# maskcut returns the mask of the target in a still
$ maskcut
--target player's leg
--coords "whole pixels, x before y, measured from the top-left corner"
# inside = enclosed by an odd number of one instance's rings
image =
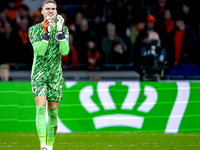
[[[45,117],[46,109],[46,94],[47,88],[45,84],[45,83],[34,81],[32,81],[32,85],[33,95],[35,100],[36,106],[36,126],[39,139],[40,143],[41,149],[45,147],[46,147],[46,121]]]
[[[47,128],[47,146],[48,150],[52,150],[56,135],[58,126],[58,112],[59,104],[62,99],[62,83],[50,83],[48,86],[48,94],[47,98],[48,102],[48,114],[49,118]]]
[[[45,117],[46,109],[46,96],[38,96],[34,98],[36,103],[36,126],[39,139],[41,145],[41,149],[43,147],[46,147],[46,121]]]
[[[55,140],[56,135],[58,126],[58,112],[59,102],[48,101],[48,114],[49,118],[47,128],[47,146],[48,150],[52,150],[53,149],[53,145]]]

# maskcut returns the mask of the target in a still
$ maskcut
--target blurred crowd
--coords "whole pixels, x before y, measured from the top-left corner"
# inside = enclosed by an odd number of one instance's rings
[[[159,57],[160,61],[165,61],[169,68],[181,63],[194,64],[199,65],[200,47],[200,19],[199,14],[198,1],[180,0],[65,0],[56,0],[58,13],[64,17],[65,23],[69,30],[69,37],[70,53],[62,58],[63,70],[115,70],[120,68],[130,70],[140,71],[141,59],[144,54],[144,47],[155,42],[157,47],[160,47],[157,52],[163,57]],[[43,21],[40,8],[32,14],[30,14],[29,7],[23,4],[23,0],[9,0],[0,6],[0,39],[1,43],[0,58],[0,64],[7,64],[11,70],[31,70],[33,58],[33,50],[28,37],[28,31],[29,27]]]

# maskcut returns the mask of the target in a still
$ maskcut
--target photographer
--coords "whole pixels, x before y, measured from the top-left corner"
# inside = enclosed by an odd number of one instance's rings
[[[164,74],[164,72],[166,53],[165,49],[161,46],[161,42],[158,33],[154,31],[153,31],[148,34],[148,38],[146,39],[145,40],[144,45],[141,49],[140,54],[141,54],[140,65],[140,74],[141,80],[160,80],[161,76],[162,78]]]

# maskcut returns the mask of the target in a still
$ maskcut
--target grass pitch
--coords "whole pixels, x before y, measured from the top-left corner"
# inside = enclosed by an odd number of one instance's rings
[[[54,146],[54,150],[200,150],[200,133],[181,133],[175,134],[153,133],[146,133],[140,132],[126,133],[122,133],[79,133],[61,134],[57,134]],[[0,150],[39,150],[39,143],[37,133],[0,133]]]

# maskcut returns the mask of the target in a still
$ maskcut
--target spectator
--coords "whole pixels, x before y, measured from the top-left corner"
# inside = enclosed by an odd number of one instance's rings
[[[195,33],[198,32],[198,20],[196,15],[199,14],[198,9],[194,7],[198,7],[198,2],[199,1],[194,1],[190,2],[189,0],[184,0],[182,3],[181,7],[184,17],[184,19],[187,26],[188,24]],[[195,6],[196,4],[197,6]]]
[[[69,25],[68,26],[69,31],[73,31],[74,32],[80,29],[80,26],[83,18],[83,14],[81,12],[77,12],[75,18],[75,22]]]
[[[127,47],[122,38],[117,35],[116,34],[116,28],[114,24],[112,23],[108,23],[106,27],[107,31],[107,37],[104,37],[102,40],[102,45],[101,45],[103,53],[104,53],[105,57],[105,62],[108,63],[109,61],[109,60],[108,56],[111,50],[111,49],[115,43],[116,42],[120,43],[124,52],[128,51],[127,50]]]
[[[174,20],[172,18],[171,10],[169,9],[165,9],[164,16],[164,23],[166,27],[166,33],[170,33],[174,28]]]
[[[164,22],[160,23],[159,24],[160,30],[163,30],[162,39],[162,43],[163,47],[166,47],[168,43],[170,36],[170,32],[175,29],[174,20],[173,21],[172,16],[171,9],[167,8],[166,7],[164,14],[164,18],[165,18]]]
[[[155,8],[152,8],[151,13],[153,15],[154,15],[158,23],[159,22],[163,22],[164,20],[164,14],[166,3],[167,0],[157,0],[157,2],[155,6]]]
[[[127,43],[130,43],[130,61],[133,63],[136,58],[135,59],[136,52],[134,48],[136,41],[137,38],[140,32],[144,29],[145,25],[145,20],[140,17],[137,22],[132,24],[131,26],[126,29],[126,36],[129,38],[129,42]]]
[[[167,7],[169,7],[171,9],[172,15],[173,16],[177,14],[179,11],[179,13],[183,13],[183,17],[187,26],[188,24],[194,32],[197,33],[198,31],[198,21],[197,14],[199,14],[199,4],[198,2],[200,1],[183,0],[167,0]]]
[[[120,42],[114,41],[110,51],[108,55],[108,62],[111,64],[123,64],[127,63],[127,60],[126,53],[123,48],[123,46]]]
[[[15,21],[16,19],[16,15],[19,11],[18,7],[16,5],[16,1],[14,0],[10,0],[7,4],[8,7],[7,12],[7,16],[11,21]]]
[[[39,23],[43,21],[43,17],[41,13],[41,7],[39,10],[34,12],[32,16],[32,25],[38,24]]]
[[[147,39],[148,41],[148,36],[150,32],[155,31],[157,32],[157,26],[155,25],[156,21],[155,17],[153,16],[155,15],[149,14],[146,19],[145,27],[139,34],[136,40],[134,48],[135,50],[135,56],[133,61],[136,66],[139,66],[139,60],[138,58],[140,54],[140,51],[142,47],[146,41]],[[159,36],[161,39],[160,35]]]
[[[33,58],[33,52],[30,42],[28,38],[28,18],[22,18],[22,21],[21,19],[20,24],[18,34],[20,40],[19,45],[20,49],[18,51],[18,55],[17,60],[18,66],[21,68],[18,68],[18,69],[22,68],[20,69],[31,69]]]
[[[88,70],[99,70],[100,63],[99,62],[101,55],[100,57],[100,53],[96,46],[95,41],[93,41],[92,39],[88,41],[87,48],[88,49],[87,52],[88,66],[87,65]]]
[[[134,10],[133,7],[130,2],[127,2],[125,6],[124,4],[125,8],[124,9],[124,14],[126,27],[131,25],[131,23],[134,18],[134,16],[133,16],[135,12],[132,10]]]
[[[142,8],[140,9],[136,7],[141,4],[141,1],[121,0],[105,0],[93,2],[92,0],[88,1],[87,6],[84,4],[84,8],[76,8],[72,6],[78,3],[71,0],[72,3],[68,2],[67,3],[60,0],[60,5],[58,5],[58,10],[65,20],[69,31],[73,31],[74,35],[74,42],[71,47],[68,60],[62,63],[73,66],[73,64],[85,64],[86,67],[88,63],[87,48],[88,42],[91,38],[94,38],[96,46],[101,54],[99,61],[105,58],[104,62],[109,63],[109,58],[111,54],[111,51],[116,43],[120,43],[124,53],[126,54],[126,61],[130,58],[134,64],[138,53],[145,42],[148,38],[148,34],[152,31],[156,31],[161,39],[162,44],[166,49],[168,54],[171,55],[170,59],[175,61],[175,46],[170,44],[175,44],[174,40],[174,36],[178,34],[179,28],[176,24],[177,24],[173,17],[179,12],[183,12],[182,16],[185,22],[185,28],[182,41],[187,41],[182,44],[180,58],[180,62],[193,62],[198,55],[197,53],[200,41],[197,43],[196,47],[190,48],[189,44],[194,45],[193,42],[194,29],[198,37],[198,18],[196,18],[199,11],[197,3],[198,1],[191,2],[188,0],[151,0],[151,2],[157,2],[154,8],[150,9],[151,14],[147,16],[146,21],[142,20],[136,22],[137,16],[141,17],[141,14],[145,13],[146,18],[146,10]],[[0,10],[0,37],[3,45],[13,53],[2,51],[0,52],[7,57],[0,56],[0,63],[8,63],[12,71],[21,60],[24,63],[32,64],[32,51],[29,47],[29,43],[26,42],[26,32],[22,31],[22,26],[26,27],[28,17],[28,27],[33,24],[37,24],[43,20],[40,9],[32,15],[31,19],[29,15],[29,8],[21,3],[24,0],[10,0],[5,2],[5,5],[1,5]],[[115,25],[115,29],[114,33],[116,36],[106,36],[107,30],[106,26],[110,20]],[[79,67],[71,67],[66,69],[76,70],[80,68]],[[97,7],[94,9],[88,6],[94,6],[96,2]],[[85,3],[80,0],[78,1],[80,5]],[[17,46],[20,47],[18,51],[14,50]],[[84,21],[86,15],[89,21]],[[11,24],[11,34],[9,27]],[[145,0],[144,4],[149,3]],[[171,61],[172,65],[176,62]],[[76,18],[75,15],[74,10],[76,10]],[[185,38],[189,36],[192,39]],[[112,53],[117,51],[112,50]],[[12,45],[7,43],[14,43]],[[84,22],[86,26],[84,28]]]
[[[16,13],[16,22],[17,26],[20,26],[20,23],[23,18],[26,18],[28,21],[28,27],[30,27],[33,23],[32,19],[29,14],[29,10],[28,6],[24,5],[21,5],[19,9],[19,12]]]
[[[96,36],[94,31],[89,28],[87,19],[82,19],[81,23],[80,24],[80,30],[76,30],[74,34],[74,46],[77,51],[77,53],[79,64],[83,64],[86,65],[87,63],[87,58],[86,53],[87,55],[87,50],[86,46],[87,46],[89,40],[91,39],[96,40]]]
[[[183,2],[182,5],[182,10],[184,15],[184,19],[187,26],[188,25],[190,24],[190,17],[191,13],[190,15],[191,10],[190,12],[190,7],[189,3]]]
[[[144,30],[141,31],[137,38],[137,41],[136,42],[139,47],[140,49],[141,47],[145,41],[148,37],[149,32],[156,31],[156,29],[155,24],[156,20],[154,16],[155,15],[151,15],[151,14],[147,16],[146,22]]]
[[[121,29],[116,31],[119,36],[123,38],[127,46],[130,47],[130,43],[131,44],[129,40],[130,38],[126,36],[127,32],[127,28],[128,28],[134,24],[137,24],[138,22],[138,18],[140,18],[142,13],[142,9],[137,8],[137,6],[133,5],[134,4],[130,1],[126,1],[126,3],[124,0],[124,4],[122,8],[123,10],[122,12],[118,7],[118,14],[114,14],[117,16],[117,22],[115,22],[116,26],[117,29]],[[125,22],[123,23],[120,22]]]
[[[123,26],[125,25],[120,23],[125,20],[123,17],[124,20],[122,20],[122,13],[121,14],[122,9],[113,7],[106,6],[104,17],[105,17],[105,23],[108,24],[110,22],[114,23],[116,27],[121,27],[121,26],[125,27]],[[121,28],[121,31],[118,32],[121,32],[125,30],[123,29],[125,28]]]
[[[4,27],[6,23],[10,22],[10,20],[7,16],[7,10],[4,6],[3,9],[1,6],[0,11],[0,33],[3,33],[4,31]]]
[[[106,29],[105,20],[102,16],[101,16],[97,14],[96,16],[95,14],[94,20],[91,24],[91,29],[95,32],[97,40],[97,43],[98,47],[101,46],[101,41],[104,36],[106,36],[106,32],[105,27]]]
[[[10,66],[6,64],[2,64],[1,66],[0,64],[0,81],[12,81],[12,78],[10,76]]]
[[[18,50],[19,52],[19,44],[20,42],[18,37],[16,33],[14,32],[13,31],[10,23],[6,23],[5,26],[5,31],[4,33],[0,35],[0,40],[2,44],[1,46],[2,46],[0,58],[0,64],[5,64],[5,63],[9,65],[11,70],[14,70],[16,66],[16,60],[19,55]]]
[[[26,45],[28,42],[28,22],[27,18],[23,18],[20,22],[20,27],[18,33],[21,41],[23,45]]]
[[[62,56],[62,64],[63,70],[79,70],[79,66],[78,59],[77,55],[76,50],[73,44],[73,35],[70,31],[69,36],[69,44],[70,50],[68,55],[64,56]]]
[[[170,59],[170,64],[173,65],[177,65],[180,63],[191,63],[192,61],[191,54],[197,53],[193,51],[194,49],[195,43],[197,38],[194,32],[190,27],[185,24],[183,15],[182,14],[178,14],[175,18],[175,24],[176,28],[173,30],[172,30],[168,39],[168,43],[166,45],[167,52],[169,53]]]

